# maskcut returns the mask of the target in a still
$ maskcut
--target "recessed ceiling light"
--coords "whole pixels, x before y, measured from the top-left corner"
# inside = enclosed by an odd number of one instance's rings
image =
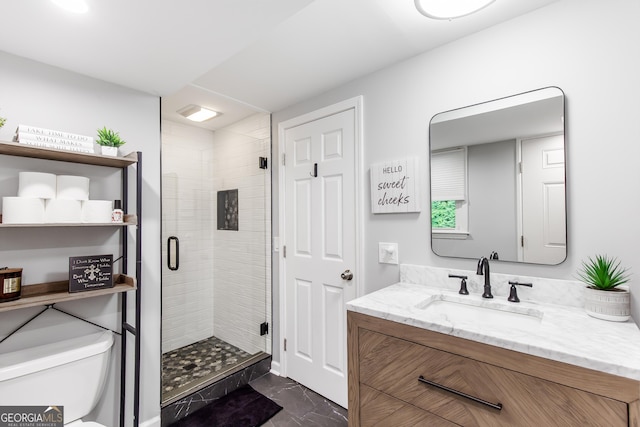
[[[75,13],[86,13],[89,8],[85,0],[52,0],[53,3],[62,8],[68,11]]]
[[[430,18],[446,20],[457,18],[471,14],[480,10],[486,7],[496,0],[415,0],[415,6],[420,13]]]
[[[190,120],[197,122],[201,122],[212,118],[220,115],[221,113],[202,107],[195,105],[189,105],[177,111],[181,115]]]

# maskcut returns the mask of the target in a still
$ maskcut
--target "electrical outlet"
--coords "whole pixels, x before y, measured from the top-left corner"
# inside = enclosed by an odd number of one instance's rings
[[[379,263],[393,264],[397,265],[399,261],[398,250],[398,243],[393,243],[379,242]]]

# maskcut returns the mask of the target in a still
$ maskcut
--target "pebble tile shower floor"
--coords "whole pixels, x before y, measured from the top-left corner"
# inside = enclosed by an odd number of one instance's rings
[[[249,359],[252,355],[230,344],[215,337],[211,337],[166,353],[162,355],[162,402],[166,401],[210,380],[227,369],[232,367]]]

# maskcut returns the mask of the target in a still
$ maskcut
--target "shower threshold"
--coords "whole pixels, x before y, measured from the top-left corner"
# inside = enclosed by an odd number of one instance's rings
[[[169,352],[162,355],[162,390],[161,407],[167,406],[224,378],[242,370],[270,356],[262,351],[252,355],[215,337],[212,337]]]

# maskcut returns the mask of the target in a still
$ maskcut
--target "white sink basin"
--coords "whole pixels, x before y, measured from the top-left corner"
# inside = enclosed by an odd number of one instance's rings
[[[492,300],[480,300],[449,295],[437,295],[419,303],[416,307],[422,310],[431,317],[450,322],[455,325],[456,323],[475,324],[482,328],[504,327],[511,328],[519,328],[534,327],[540,324],[544,313],[539,310],[518,306],[517,303],[503,303]]]

